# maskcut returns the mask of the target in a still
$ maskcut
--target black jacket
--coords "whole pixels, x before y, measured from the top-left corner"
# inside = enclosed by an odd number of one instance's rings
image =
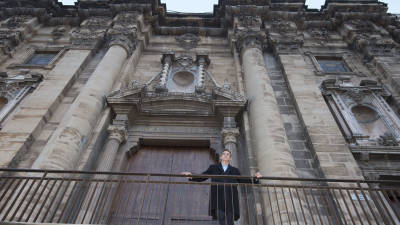
[[[211,191],[209,211],[213,219],[217,219],[217,208],[225,212],[232,212],[235,221],[239,219],[240,214],[237,185],[230,185],[237,183],[259,183],[259,180],[255,178],[253,180],[249,179],[223,178],[211,178],[211,183],[222,183],[224,184],[211,185]],[[221,162],[220,164],[210,165],[208,169],[201,174],[208,175],[230,175],[241,176],[240,171],[235,167],[229,165],[226,171],[224,173]],[[207,180],[209,178],[191,178],[190,181],[195,181],[199,182]]]

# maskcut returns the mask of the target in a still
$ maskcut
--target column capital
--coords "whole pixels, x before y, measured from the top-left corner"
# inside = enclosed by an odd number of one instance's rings
[[[107,130],[109,134],[108,140],[109,139],[114,139],[122,143],[126,140],[127,135],[127,131],[125,127],[124,126],[116,125],[109,125],[108,129]]]
[[[242,53],[243,53],[243,51],[250,48],[254,48],[258,49],[262,51],[263,47],[263,43],[265,42],[265,35],[262,33],[258,32],[256,33],[246,33],[236,34],[236,46],[239,52]]]
[[[137,26],[137,18],[139,14],[135,12],[124,12],[126,13],[121,13],[116,16],[113,20],[114,24],[112,28],[108,30],[107,34],[109,47],[116,45],[118,45],[125,49],[130,56],[136,48],[137,36],[138,29]]]
[[[234,37],[236,40],[236,46],[239,52],[242,53],[242,51],[248,48],[256,48],[262,50],[263,45],[265,38],[265,34],[261,31],[261,27],[262,23],[261,17],[254,15],[240,15],[234,18],[234,24],[235,22],[234,29]]]
[[[223,128],[221,132],[222,138],[223,138],[223,142],[224,146],[231,143],[236,145],[237,143],[237,138],[240,134],[240,133],[238,128]]]

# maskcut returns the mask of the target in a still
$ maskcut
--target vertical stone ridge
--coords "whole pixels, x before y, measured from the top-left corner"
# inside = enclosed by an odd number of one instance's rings
[[[285,131],[293,158],[295,162],[296,172],[299,177],[306,178],[314,178],[319,177],[320,173],[314,158],[314,154],[307,144],[307,140],[304,134],[304,128],[298,116],[298,113],[293,103],[293,98],[289,91],[286,80],[284,79],[282,71],[280,67],[272,53],[265,53],[264,56],[267,72],[270,79],[281,117],[284,124]]]

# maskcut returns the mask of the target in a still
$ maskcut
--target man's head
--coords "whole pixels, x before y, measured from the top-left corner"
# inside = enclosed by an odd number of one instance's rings
[[[230,162],[231,160],[231,156],[232,156],[230,151],[228,149],[224,149],[221,154],[220,156],[220,160],[223,161]]]

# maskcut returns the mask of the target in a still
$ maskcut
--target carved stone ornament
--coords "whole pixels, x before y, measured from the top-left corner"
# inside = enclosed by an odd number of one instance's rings
[[[297,32],[297,24],[291,21],[286,21],[276,20],[266,26],[268,38],[270,43],[277,53],[282,54],[288,54],[297,53],[302,46],[304,41],[303,33]]]
[[[329,35],[329,31],[325,28],[316,28],[309,30],[309,32],[311,36],[312,37],[316,39],[328,39]]]
[[[338,122],[347,140],[354,145],[380,145],[393,146],[398,143],[397,140],[400,140],[400,120],[396,114],[386,102],[384,97],[390,96],[390,92],[383,86],[372,80],[363,80],[356,86],[333,79],[330,79],[323,82],[322,86],[323,92],[326,98],[327,102],[333,110],[334,116],[338,118]],[[389,134],[380,135],[379,138],[371,136],[371,134],[362,128],[362,124],[371,122],[376,120],[379,119],[385,124]],[[366,120],[354,115],[360,112],[353,112],[354,107],[362,107],[370,108],[371,112],[375,112],[377,114],[369,114]],[[375,133],[372,135],[379,135],[379,133]]]
[[[261,17],[252,15],[238,15],[240,16],[236,17],[236,22],[235,27],[234,29],[236,33],[239,32],[248,32],[252,31],[253,32],[257,32],[261,30],[261,28],[262,22]]]
[[[1,95],[4,96],[12,96],[12,93],[17,90],[23,87],[27,86],[36,87],[43,79],[43,75],[39,73],[28,71],[30,70],[22,70],[16,75],[9,77],[5,73],[4,75],[0,77],[0,87]]]
[[[392,133],[386,132],[385,134],[380,136],[377,141],[379,145],[386,146],[398,146],[399,144],[395,137]]]
[[[187,70],[191,68],[195,63],[194,59],[189,55],[182,55],[180,56],[175,58],[176,63],[177,63],[185,70]]]
[[[127,51],[128,55],[132,54],[136,47],[137,37],[137,31],[138,31],[136,18],[138,14],[134,12],[126,12],[117,15],[114,21],[114,25],[107,33],[108,40],[109,42],[109,46],[118,45],[122,47]]]
[[[383,31],[378,28],[373,22],[357,19],[355,20],[350,20],[345,22],[343,26],[344,30],[346,33],[346,38],[347,42],[364,55],[364,58],[370,60],[376,56],[393,56],[393,50],[398,49],[399,45],[395,42],[386,30]]]
[[[19,71],[19,74],[14,76],[8,77],[7,73],[1,73],[0,80],[0,96],[6,98],[8,102],[2,109],[0,112],[0,123],[9,115],[23,98],[32,90],[36,88],[43,79],[43,75],[38,73],[27,70]]]
[[[264,41],[265,39],[265,35],[262,33],[256,32],[258,33],[252,32],[248,33],[238,33],[236,36],[236,46],[239,52],[243,53],[243,50],[250,48],[256,48],[260,50],[262,50]]]
[[[33,17],[25,15],[20,15],[22,16],[14,16],[8,19],[2,23],[0,25],[0,50],[6,55],[10,55],[12,51],[18,44],[24,40],[24,36],[22,32],[23,28],[25,25],[25,23],[29,21]]]
[[[237,17],[237,23],[235,27],[236,30],[239,31],[243,30],[244,31],[260,31],[261,25],[262,25],[262,21],[260,17],[259,16],[249,15],[241,15]]]
[[[372,25],[369,21],[366,21],[358,19],[354,19],[346,21],[346,24],[350,26],[351,29],[356,30],[362,32],[368,32],[375,31],[374,27],[373,23]]]
[[[265,34],[261,30],[262,21],[259,16],[245,15],[241,15],[235,18],[236,23],[234,29],[235,34],[236,46],[239,52],[241,52],[247,48],[257,48],[261,50],[265,39]]]
[[[195,92],[191,93],[179,92],[157,92],[148,88],[145,84],[137,87],[114,92],[107,96],[107,102],[117,114],[124,113],[128,113],[132,111],[132,105],[138,113],[142,113],[148,115],[161,115],[165,116],[170,115],[193,116],[197,115],[206,116],[214,116],[225,111],[231,116],[235,116],[242,110],[246,103],[246,99],[238,93],[231,91],[229,92],[221,88],[215,87],[212,88],[212,93],[199,93]]]
[[[93,17],[86,20],[81,23],[81,27],[73,30],[70,34],[71,41],[73,46],[80,47],[87,47],[92,48],[98,45],[100,41],[105,37],[106,31],[108,27],[111,23],[111,19],[107,17]]]
[[[329,43],[330,36],[330,32],[327,28],[323,27],[319,28],[313,28],[308,30],[308,32],[311,38],[315,40],[314,41],[322,45]]]
[[[3,23],[1,25],[2,28],[15,29],[20,27],[25,23],[32,19],[32,16],[26,15],[21,15],[17,16],[14,16],[10,18]]]
[[[196,35],[189,33],[185,33],[187,34],[184,34],[175,38],[178,45],[179,46],[188,51],[189,50],[197,47],[199,42],[201,39]]]
[[[366,95],[361,89],[357,88],[352,88],[347,90],[346,91],[346,95],[353,100],[358,103],[360,103]]]
[[[53,40],[57,40],[61,38],[63,35],[64,37],[64,35],[66,31],[66,27],[64,26],[57,26],[59,27],[55,27],[52,32],[52,34]]]
[[[240,134],[239,129],[237,128],[224,128],[221,133],[221,134],[223,138],[223,143],[225,146],[231,143],[233,144],[237,144],[237,138]]]
[[[124,126],[116,125],[110,125],[107,130],[108,130],[109,135],[108,139],[114,139],[122,143],[126,140],[127,135],[127,131],[125,127]]]
[[[290,21],[274,20],[271,25],[273,26],[271,27],[273,31],[282,34],[292,34],[297,32],[297,26],[294,22]]]

